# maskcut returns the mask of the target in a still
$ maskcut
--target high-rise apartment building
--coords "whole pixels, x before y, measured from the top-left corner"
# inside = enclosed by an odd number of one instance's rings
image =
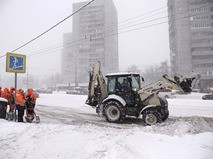
[[[118,31],[117,12],[114,4],[112,0],[96,0],[89,5],[73,16],[73,32],[69,34],[64,34],[64,43],[68,43],[64,45],[62,61],[62,74],[70,78],[71,82],[74,82],[76,78],[78,83],[83,83],[88,82],[89,76],[88,72],[91,68],[92,64],[94,60],[99,60],[101,63],[101,69],[104,74],[117,71],[119,66],[118,61]],[[73,4],[73,13],[80,8],[88,2],[82,2]]]
[[[213,86],[213,0],[168,0],[169,29],[170,46],[170,50],[171,68],[172,73],[183,73],[181,74],[188,73],[194,71],[201,73],[203,82]]]

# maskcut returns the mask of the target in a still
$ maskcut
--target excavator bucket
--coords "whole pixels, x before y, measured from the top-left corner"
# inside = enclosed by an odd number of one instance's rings
[[[175,75],[173,79],[167,76],[168,75],[163,75],[164,80],[165,79],[172,84],[176,86],[181,88],[182,89],[184,93],[188,93],[192,92],[192,88],[196,87],[195,86],[195,83],[196,85],[199,81],[201,77],[201,75],[197,73],[193,73],[195,72],[191,73],[190,75],[183,77],[184,76],[179,76]]]
[[[193,72],[191,74],[184,76],[180,75],[176,75],[173,77],[171,77],[166,74],[162,76],[164,78],[160,80],[142,87],[142,90],[148,92],[157,92],[161,89],[165,88],[169,88],[172,89],[177,90],[181,93],[188,93],[192,92],[192,89],[198,86],[199,81],[201,77],[201,75],[197,73]]]

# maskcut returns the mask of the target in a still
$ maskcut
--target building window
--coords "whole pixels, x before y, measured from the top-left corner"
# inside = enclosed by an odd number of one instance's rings
[[[213,51],[213,47],[194,47],[193,46],[192,51]]]
[[[207,12],[211,11],[210,10],[210,7],[204,7],[206,8],[203,7],[199,8],[191,9],[190,12],[193,13]],[[212,6],[211,9],[212,11]]]
[[[209,31],[207,32],[192,32],[192,35],[195,36],[209,36],[213,35],[213,32]]]
[[[213,55],[195,55],[191,57],[193,58],[191,59],[196,60],[202,60],[213,59]]]
[[[200,16],[194,16],[189,19],[191,20],[205,20],[212,19],[212,16],[210,15],[204,15]]]
[[[197,40],[193,40],[192,39],[191,44],[202,44],[213,43],[213,39],[195,39]]]
[[[195,29],[206,28],[211,28],[212,27],[211,23],[200,23],[198,24],[193,24],[191,27],[191,29]]]
[[[193,67],[196,68],[210,67],[213,67],[213,63],[206,63],[204,64],[193,64]]]

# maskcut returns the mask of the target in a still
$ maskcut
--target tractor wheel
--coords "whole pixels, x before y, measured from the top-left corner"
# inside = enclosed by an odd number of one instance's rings
[[[168,110],[164,110],[162,114],[161,112],[161,120],[164,121],[169,117],[169,111]]]
[[[144,121],[146,125],[155,125],[158,121],[159,123],[159,116],[157,112],[158,111],[154,109],[156,108],[152,108],[150,109],[144,110],[143,115],[143,121]]]
[[[120,121],[122,117],[122,108],[121,104],[115,101],[110,101],[106,103],[104,110],[106,118],[106,120],[110,122],[114,122],[115,123]]]

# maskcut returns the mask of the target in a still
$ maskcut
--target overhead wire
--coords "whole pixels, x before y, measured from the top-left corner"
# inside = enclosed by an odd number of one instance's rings
[[[34,55],[34,52],[36,57],[38,55],[35,53],[39,53],[48,51],[62,47],[66,46],[69,47],[71,46],[69,45],[73,46],[74,43],[78,43],[79,45],[79,41],[82,41],[82,39],[78,39],[80,40],[77,40],[73,42],[64,43],[60,43],[58,46],[54,45],[54,46],[43,49],[39,51],[33,52],[33,54],[29,55],[29,57],[35,56]],[[161,10],[166,7],[162,7],[158,9],[155,9],[155,10],[142,14],[139,15],[128,19],[120,22],[121,23],[123,23],[139,17],[155,12],[159,10]],[[109,27],[110,28],[106,28],[108,29],[104,31],[106,31],[112,28],[113,27]],[[155,15],[150,15],[152,16],[145,17],[144,19],[150,17]],[[87,37],[85,34],[85,39],[87,39]],[[140,18],[139,20],[141,20]],[[48,49],[49,48],[51,49]]]
[[[165,10],[167,11],[163,11],[158,13],[153,14],[149,16],[144,17],[136,20],[132,22],[130,22],[121,26],[118,25],[118,28],[126,25],[128,24],[132,24],[132,23],[140,21],[144,19],[146,19],[152,17],[156,15],[158,15],[162,13],[166,13],[169,11]],[[160,10],[164,8],[166,8],[166,6],[164,7],[160,7],[162,8],[156,9],[154,10],[137,16],[135,16],[126,20],[120,22],[119,24],[124,22],[129,21],[138,17],[141,17],[150,13],[152,13]],[[117,29],[117,27],[111,26],[113,27],[110,27],[106,29],[105,30],[105,31],[109,31],[112,30]],[[184,12],[179,12],[178,14],[186,12],[187,11],[182,11]],[[185,6],[185,4],[181,5],[179,7]],[[148,22],[143,22],[139,24],[147,23]],[[163,17],[165,18],[169,17],[167,16]]]
[[[127,26],[122,28],[118,28],[118,29],[119,30],[124,29],[135,26],[147,23],[158,20],[165,18],[168,18],[168,16],[166,16],[158,18],[143,22],[132,25]],[[144,14],[141,14],[141,15],[130,18],[121,22],[119,23],[121,23],[131,20],[140,16],[141,17],[143,15],[147,15],[149,13],[153,13],[155,11],[161,10],[161,9],[166,7],[161,7],[161,8],[148,12]],[[116,29],[117,29],[117,26],[116,28],[114,27],[110,27],[106,29],[105,28],[104,32],[108,31],[112,31]],[[69,43],[65,44],[62,43],[59,47],[64,46],[68,46]],[[150,17],[154,16],[153,15],[140,19],[139,20],[145,19],[149,17]],[[186,12],[184,11],[183,12],[179,12],[176,14],[180,14]],[[165,13],[165,11],[161,12],[159,13]],[[103,31],[99,31],[99,33],[102,32],[103,34]],[[128,23],[128,24],[132,24],[130,23],[132,22]],[[70,44],[72,44],[73,44],[73,42],[71,43]],[[78,42],[78,41],[79,40],[75,41]],[[158,13],[154,14],[155,15]],[[154,23],[153,26],[155,25]],[[50,50],[45,50],[48,51]]]
[[[41,51],[35,52],[27,56],[29,56],[29,57],[38,55],[39,54],[43,52],[49,51],[52,50],[66,46],[70,46],[68,47],[73,46],[71,45],[77,43],[75,42],[79,42],[87,39],[80,39],[78,40],[63,44],[59,46],[54,47],[50,49],[48,49]]]
[[[141,29],[150,27],[166,23],[172,20],[166,21],[157,23],[146,26],[141,27],[132,29],[125,31],[119,33],[113,34],[108,35],[107,37],[121,34],[134,31],[136,30],[140,30]],[[29,55],[32,59],[32,56],[37,57],[47,54],[49,54],[53,52],[58,51],[58,49],[56,50],[53,49],[57,48],[59,47],[57,47],[53,47],[55,48],[48,49],[41,52],[46,52],[52,50],[54,51],[52,51],[47,53],[43,53],[43,55],[40,51],[40,54],[35,54]],[[82,41],[82,39],[80,39],[73,42],[69,43],[67,43],[63,44],[59,46],[60,47],[65,46],[71,47],[69,46],[74,46],[74,43],[77,43],[79,46],[79,41]],[[166,17],[162,17],[154,19],[147,21],[139,23],[142,24],[143,24],[154,21],[168,17],[169,16],[164,16]],[[136,16],[132,18],[130,18],[121,22],[122,24],[122,22],[126,22],[131,20],[140,16],[141,17],[142,15],[141,15],[137,16]],[[143,15],[148,15],[146,14],[150,13],[154,13],[152,12],[159,10],[166,7],[161,7],[161,8],[148,12],[144,14]],[[185,16],[187,17],[183,17],[175,19],[173,20],[178,20],[180,19],[187,18],[190,16]],[[135,24],[127,27],[124,27],[127,28],[134,26],[139,25],[140,24]],[[185,13],[183,12],[178,12],[180,13],[176,13],[176,14]],[[102,33],[106,31],[107,29],[103,31],[99,31],[101,32],[102,32]],[[202,7],[198,7],[201,8],[206,7],[208,6],[204,6]],[[199,13],[195,15],[202,14],[203,14],[203,13]],[[120,27],[120,31],[121,29],[125,29]],[[85,37],[89,35],[90,37],[89,33],[88,35],[85,35]],[[152,15],[148,17],[154,16]],[[194,14],[193,16],[195,16]],[[117,30],[119,31],[119,29]],[[59,50],[61,50],[60,48]]]
[[[142,16],[147,15],[154,12],[161,10],[165,8],[167,8],[167,6],[162,6],[164,7],[161,7],[157,9],[151,11],[138,15],[131,18],[129,18],[120,22],[121,23],[123,23],[131,20]]]
[[[202,13],[192,14],[194,15],[189,15],[182,17],[174,19],[169,20],[162,22],[156,24],[158,25],[172,21],[180,20],[181,19],[190,18],[190,16],[194,16],[206,13],[208,12],[200,12]],[[137,26],[138,25],[147,23],[155,21],[161,19],[167,18],[169,16],[166,16],[158,18],[143,22],[129,26],[128,26],[124,28],[128,28],[133,26]],[[182,11],[184,12],[180,12],[176,13],[176,15],[184,13],[186,13],[189,11]],[[144,27],[140,27],[142,28],[145,28],[157,25],[155,24],[147,26]],[[204,6],[200,7],[196,8],[196,9],[208,7],[209,6]],[[135,30],[139,30],[139,28],[135,29],[131,29],[131,31]],[[124,31],[127,32],[129,31]],[[119,32],[119,29],[118,30]]]
[[[50,31],[51,30],[53,29],[68,19],[83,9],[93,2],[95,0],[92,0],[90,1],[81,7],[71,14],[60,21],[56,24],[51,27],[37,36],[31,40],[20,46],[12,51],[10,52],[14,52],[20,49],[34,41]],[[0,57],[0,58],[5,56],[7,55],[3,55],[1,56]]]
[[[120,24],[131,20],[145,15],[158,11],[159,10],[161,10],[166,7],[162,7],[158,9],[156,9],[154,10],[149,12],[138,15],[133,17],[120,22],[118,23]],[[42,51],[42,52],[49,48],[50,48],[49,46],[48,48],[44,48],[44,49],[33,52],[34,53],[36,53]],[[59,43],[61,44],[56,44],[59,45],[60,48],[60,46],[69,45],[69,43],[63,44],[65,43]],[[107,29],[110,29],[114,27],[110,27],[108,28],[106,29],[108,30],[104,30],[107,31],[109,30]],[[146,17],[143,19],[150,17],[155,15],[151,15],[151,16]],[[56,47],[56,45],[54,45],[55,46],[50,46],[52,47]],[[159,13],[154,14],[156,15],[157,14]],[[72,41],[71,44],[73,43]],[[139,20],[141,20],[140,18]],[[125,25],[127,25],[126,23]],[[77,40],[76,42],[78,42]]]
[[[186,18],[188,18],[191,16],[189,15],[179,18],[174,19],[161,22],[145,26],[144,26],[137,28],[132,29],[125,31],[113,34],[108,35],[107,37],[121,34],[134,31],[139,30],[141,29],[150,27],[166,23],[170,21],[174,21]],[[143,24],[154,21],[168,17],[169,16],[164,16],[166,17],[162,17],[158,18],[148,21],[140,23],[141,24]],[[194,16],[201,14],[204,14],[202,13],[198,13],[193,15]],[[135,25],[128,26],[130,27],[135,26],[140,24],[133,24]],[[186,13],[184,12],[178,12],[180,13],[175,13],[177,14]],[[202,7],[198,7],[201,8],[206,7],[208,6],[204,6]],[[122,29],[124,29],[122,28],[120,29],[118,29],[118,31]],[[79,42],[79,40],[78,40],[75,42]],[[79,45],[79,43],[76,44]],[[125,28],[129,28],[127,27],[126,27]],[[103,30],[102,33],[104,32]],[[42,54],[43,55],[46,53]]]
[[[42,33],[26,43],[12,51],[13,52],[14,52],[25,46],[34,41],[48,32],[59,25],[60,24],[62,23],[77,13],[90,4],[95,0],[92,0],[90,1],[86,4],[81,7],[71,14],[62,20],[60,21],[56,24],[51,27]]]
[[[139,15],[128,19],[120,22],[119,24],[125,22],[129,21],[136,18],[149,14],[155,12],[159,10],[161,10],[166,7],[162,7],[158,9],[155,9],[155,10],[142,14]],[[82,40],[81,38],[80,40],[78,40],[74,42],[63,44],[63,43],[56,48],[63,46],[68,46],[76,42],[76,43]],[[105,31],[104,29],[105,32],[108,31],[112,30],[113,27],[111,27],[107,28]],[[151,17],[158,14],[157,12],[156,14],[142,18],[145,19]],[[42,50],[42,52],[45,52],[54,49],[52,48],[48,50]],[[159,12],[161,13],[165,13],[165,11],[163,12]],[[141,20],[143,19],[138,19]],[[35,51],[38,52],[40,51]],[[127,25],[126,23],[125,25]],[[53,47],[55,47],[54,45]],[[31,54],[30,56],[32,56]]]

